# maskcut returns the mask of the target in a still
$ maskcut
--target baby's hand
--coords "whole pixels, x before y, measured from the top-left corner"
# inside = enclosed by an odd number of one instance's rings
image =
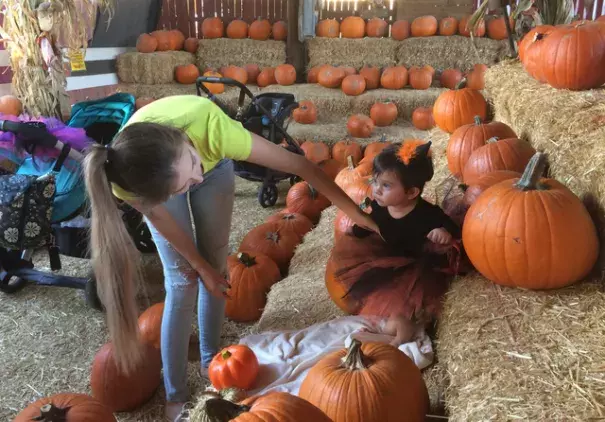
[[[441,245],[449,245],[452,241],[452,235],[448,231],[443,228],[436,228],[431,231],[426,237],[432,242]]]

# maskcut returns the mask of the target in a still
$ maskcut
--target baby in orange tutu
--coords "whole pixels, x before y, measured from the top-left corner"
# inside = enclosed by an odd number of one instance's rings
[[[353,225],[352,232],[337,239],[331,255],[337,281],[347,293],[344,297],[354,314],[388,317],[397,322],[398,332],[415,332],[418,324],[428,326],[440,314],[442,298],[452,277],[458,270],[461,230],[441,208],[428,202],[421,197],[425,185],[433,176],[433,167],[430,151],[430,142],[408,141],[385,148],[373,161],[373,199],[369,204],[371,208],[371,216],[380,229],[380,235]],[[404,342],[410,339],[397,339]]]

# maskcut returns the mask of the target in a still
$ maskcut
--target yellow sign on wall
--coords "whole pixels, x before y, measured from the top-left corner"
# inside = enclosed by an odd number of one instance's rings
[[[72,72],[82,71],[86,71],[86,66],[83,52],[80,50],[75,50],[77,51],[72,51],[69,53],[69,57],[71,69]]]

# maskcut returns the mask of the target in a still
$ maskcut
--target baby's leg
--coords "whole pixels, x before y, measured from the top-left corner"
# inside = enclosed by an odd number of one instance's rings
[[[385,333],[395,337],[395,339],[390,343],[395,346],[399,346],[401,344],[409,342],[412,340],[417,329],[417,325],[409,319],[400,314],[392,314],[389,318],[384,329]]]

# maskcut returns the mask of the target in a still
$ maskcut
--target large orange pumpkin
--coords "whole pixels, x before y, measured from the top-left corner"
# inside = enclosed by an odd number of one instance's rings
[[[207,18],[203,20],[202,25],[202,32],[203,38],[208,39],[214,39],[223,37],[224,33],[224,23],[220,17],[210,17],[212,18]]]
[[[412,22],[411,27],[411,35],[414,37],[426,37],[436,35],[438,27],[438,20],[433,16],[428,15],[415,18]]]
[[[419,90],[424,90],[428,89],[432,85],[432,81],[434,72],[433,68],[429,66],[426,66],[422,68],[415,67],[411,67],[409,71],[409,82],[412,88]]]
[[[340,34],[340,23],[335,19],[324,19],[318,22],[316,29],[316,35],[319,37],[338,38]]]
[[[116,364],[112,343],[106,343],[96,354],[93,361],[90,378],[92,396],[115,412],[131,411],[146,403],[153,395],[161,383],[161,372],[162,364],[160,351],[150,344],[141,344],[142,359],[138,367],[128,374],[121,373]]]
[[[335,422],[356,422],[404,420],[412,422],[424,421],[429,408],[429,395],[420,370],[409,357],[390,344],[378,343],[363,343],[354,338],[348,348],[328,354],[312,367],[301,384],[299,396],[316,406]]]
[[[272,27],[272,31],[273,39],[279,41],[284,41],[287,39],[288,29],[286,24],[287,23],[282,20],[275,22]]]
[[[246,64],[244,67],[247,73],[247,82],[251,84],[255,84],[257,83],[257,79],[261,71],[260,70],[259,66],[256,64]]]
[[[359,75],[363,76],[366,82],[366,90],[376,89],[379,88],[380,84],[381,73],[381,69],[377,67],[365,66],[359,70]]]
[[[458,31],[460,35],[467,37],[471,37],[471,31],[468,25],[469,25],[470,16],[466,16],[460,19],[459,24]],[[478,24],[477,28],[473,32],[473,37],[481,37],[485,36],[486,30],[485,21],[482,19]]]
[[[544,34],[554,29],[554,27],[550,25],[538,25],[530,30],[518,43],[518,50],[519,60],[524,64],[525,54],[527,49],[536,39],[542,36],[539,34]]]
[[[137,51],[141,53],[151,53],[157,50],[158,42],[157,38],[145,33],[142,33],[137,39],[136,46]]]
[[[233,79],[240,82],[240,83],[245,84],[248,82],[248,72],[244,68],[236,66],[231,65],[223,68],[223,73],[224,77]]]
[[[259,363],[257,358],[253,351],[248,346],[241,344],[226,346],[214,356],[208,368],[208,376],[214,388],[221,390],[227,388],[237,388],[242,390],[246,390],[252,387],[258,375],[259,369]]]
[[[391,28],[391,36],[394,40],[401,41],[409,37],[410,35],[410,25],[407,20],[399,19],[394,22]]]
[[[435,126],[433,115],[433,109],[429,107],[418,107],[413,111],[412,116],[412,122],[414,126],[418,129],[423,130],[429,130]]]
[[[271,33],[272,27],[269,21],[260,17],[250,24],[249,31],[249,36],[251,39],[263,41],[269,39]]]
[[[302,143],[301,148],[304,152],[306,158],[316,164],[320,162],[330,158],[330,149],[328,145],[322,142],[306,141]]]
[[[398,114],[397,107],[395,104],[389,101],[383,102],[377,102],[372,105],[370,109],[370,117],[376,126],[383,127],[391,125],[396,119]]]
[[[467,212],[463,226],[462,237],[467,255],[475,268],[487,278],[495,283],[507,286],[534,289],[556,289],[575,283],[585,277],[591,270],[596,262],[600,248],[595,226],[582,201],[565,186],[556,180],[541,177],[546,164],[544,154],[538,153],[532,157],[520,179],[509,179],[494,185],[481,194]]]
[[[456,69],[445,69],[441,74],[440,78],[440,82],[442,87],[450,89],[454,89],[463,78],[463,73]]]
[[[168,33],[170,39],[171,49],[171,50],[178,51],[183,50],[185,40],[185,36],[184,35],[180,30],[176,29],[172,30],[171,29]]]
[[[292,115],[294,120],[299,123],[304,124],[314,124],[317,120],[317,110],[313,102],[309,100],[304,100],[299,102],[299,106],[293,111]]]
[[[439,23],[439,35],[446,36],[452,36],[456,34],[458,30],[458,20],[453,17],[447,17],[442,19]]]
[[[340,29],[343,38],[363,38],[365,34],[365,30],[366,24],[362,18],[358,16],[348,16],[343,19],[340,25]]]
[[[528,74],[540,82],[544,82],[546,81],[544,73],[545,71],[542,61],[542,47],[550,35],[556,28],[551,26],[546,25],[534,28],[536,31],[524,47],[524,59],[521,61]],[[524,40],[532,33],[530,31],[523,40]]]
[[[325,286],[331,299],[337,306],[341,310],[350,315],[354,315],[358,313],[360,308],[360,303],[352,299],[351,296],[343,297],[348,292],[335,274],[336,268],[331,254],[326,264],[325,277]],[[350,233],[354,222],[343,212],[339,209],[335,220],[334,235],[336,240],[345,233]],[[369,208],[363,211],[369,213]]]
[[[379,38],[384,37],[387,33],[388,25],[386,21],[382,19],[374,17],[376,18],[369,19],[366,25],[366,35],[369,37],[375,37]]]
[[[301,241],[307,233],[311,231],[313,227],[313,223],[305,216],[303,214],[290,212],[289,210],[283,210],[266,218],[266,222],[276,222],[280,224],[283,229],[294,231],[298,235]]]
[[[515,138],[511,138],[499,140],[495,137],[487,140],[485,145],[473,151],[469,157],[466,163],[462,173],[463,182],[468,185],[475,184],[482,175],[497,170],[506,170],[522,172],[529,161],[536,151],[528,142]]]
[[[394,66],[385,68],[381,76],[380,82],[382,87],[388,89],[402,89],[408,82],[408,73],[407,69],[403,66]]]
[[[361,138],[366,138],[370,137],[374,129],[374,124],[373,120],[369,117],[361,114],[357,114],[350,117],[347,122],[347,130],[350,135],[354,137]]]
[[[276,84],[277,82],[275,78],[275,68],[268,67],[262,69],[257,78],[257,85],[260,87],[265,87],[267,86]]]
[[[251,230],[244,236],[238,251],[255,251],[255,253],[261,253],[272,259],[278,266],[283,274],[286,274],[295,249],[300,242],[299,236],[295,232],[285,229],[278,222],[262,223]],[[300,212],[300,210],[292,210],[292,212]]]
[[[178,83],[185,84],[191,84],[195,83],[197,79],[200,75],[197,66],[194,64],[190,64],[186,65],[180,65],[175,68],[175,79]]]
[[[227,266],[230,285],[229,294],[230,298],[225,303],[225,315],[231,320],[239,322],[247,322],[256,321],[261,317],[266,301],[266,296],[272,285],[281,279],[280,269],[275,262],[265,255],[251,251],[247,252],[238,252],[227,257]]]
[[[240,19],[233,20],[227,25],[226,32],[227,37],[233,39],[244,39],[248,37],[248,24],[244,21]]]
[[[333,159],[327,159],[317,164],[333,181],[337,177],[338,173],[345,167],[342,163],[337,160]]]
[[[289,64],[280,64],[275,69],[275,79],[278,84],[284,86],[288,86],[294,84],[296,80],[297,75],[296,74],[296,70],[293,65]]]
[[[169,37],[168,31],[162,30],[158,30],[150,33],[150,35],[156,39],[157,40],[157,44],[156,51],[169,51],[171,46],[170,39],[170,35]]]
[[[5,115],[18,116],[22,114],[23,108],[21,100],[17,97],[13,95],[5,95],[0,97],[0,113]]]
[[[329,88],[336,88],[340,87],[342,82],[346,76],[345,71],[341,68],[330,66],[325,66],[319,70],[318,77],[318,83],[323,86]]]
[[[111,410],[97,400],[88,395],[76,393],[61,393],[37,400],[30,404],[16,416],[13,422],[29,422],[33,421],[52,422],[117,422]]]
[[[347,165],[349,156],[351,158],[355,167],[363,157],[361,145],[359,143],[349,140],[342,140],[335,143],[332,149],[332,157],[343,165]]]
[[[331,204],[330,200],[314,188],[307,182],[302,181],[304,182],[298,182],[289,189],[286,199],[286,204],[287,208],[290,212],[303,214],[315,224],[317,224],[321,216],[321,212],[330,206]]]
[[[341,85],[341,89],[346,95],[355,96],[361,95],[366,89],[366,82],[364,77],[360,75],[349,75],[344,78]]]
[[[507,125],[501,122],[495,122],[483,123],[477,115],[474,123],[462,126],[455,130],[450,137],[447,145],[446,152],[449,170],[456,178],[461,178],[466,163],[473,152],[484,145],[488,139],[495,137],[502,139],[517,137],[516,133]]]
[[[192,38],[187,38],[184,43],[184,50],[193,54],[197,53],[197,52],[199,45],[199,39],[191,37]]]
[[[224,89],[224,84],[220,83],[215,83],[203,82],[203,84],[211,93],[215,94],[219,94],[224,92],[225,88]],[[214,77],[222,77],[221,73],[210,71],[208,71],[203,74],[203,76]]]
[[[463,195],[463,202],[468,206],[472,205],[482,193],[490,187],[502,181],[521,177],[521,173],[507,170],[497,170],[492,172],[484,174],[477,178],[474,184],[466,186]]]
[[[482,121],[486,119],[488,107],[484,97],[479,91],[468,88],[462,88],[462,82],[453,90],[449,90],[440,94],[433,106],[433,117],[437,126],[441,129],[449,133],[453,133],[458,128],[463,125],[473,123],[475,116],[479,116]]]
[[[485,82],[484,81],[484,75],[488,67],[484,64],[475,64],[472,70],[466,74],[466,86],[471,89],[480,90],[484,89]]]

